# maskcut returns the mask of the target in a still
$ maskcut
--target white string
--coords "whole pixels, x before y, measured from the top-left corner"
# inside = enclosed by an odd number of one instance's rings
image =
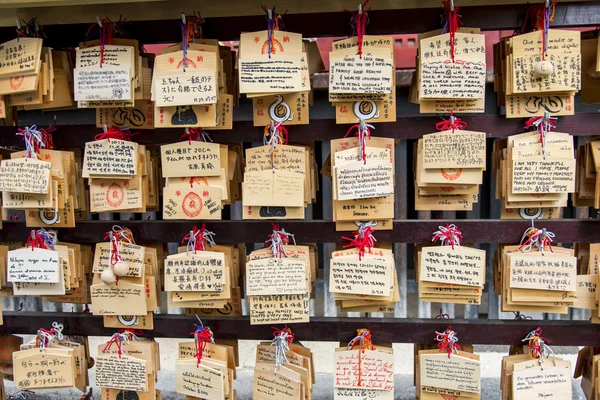
[[[432,241],[435,241],[436,237],[440,237],[440,243],[442,246],[449,245],[460,246],[460,237],[453,234],[453,230],[457,229],[456,224],[451,224],[447,226],[449,227],[443,226],[438,226],[438,231],[434,232],[433,236]],[[450,238],[448,240],[445,236],[449,233]]]
[[[125,235],[126,229],[118,225],[113,225],[112,229],[114,233],[118,233],[118,237],[131,244],[135,244],[135,239],[134,241],[133,235]],[[131,240],[130,238],[129,236],[131,236]]]
[[[274,337],[269,348],[271,356],[273,356],[275,360],[275,364],[274,373],[277,373],[279,366],[289,362],[286,353],[290,351],[288,339],[289,335],[286,331],[282,331],[280,335]]]

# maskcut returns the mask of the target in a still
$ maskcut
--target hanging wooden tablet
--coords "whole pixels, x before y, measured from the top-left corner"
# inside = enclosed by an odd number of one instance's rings
[[[253,118],[254,126],[268,126],[272,120],[275,124],[295,125],[309,124],[309,106],[311,94],[310,72],[307,48],[300,34],[285,32],[284,15],[276,13],[274,9],[262,8],[266,11],[267,31],[243,33],[240,38],[240,65],[244,67],[239,74],[241,93],[246,93],[253,102]],[[286,84],[282,85],[269,84],[267,80],[261,80],[260,75],[269,71],[277,71],[282,79],[291,81],[294,89],[290,90]],[[279,63],[287,64],[285,68],[289,73],[282,74],[276,69],[271,69]],[[253,70],[252,65],[261,67]]]
[[[342,238],[351,242],[347,245],[343,246],[344,250],[338,250],[332,253],[330,264],[329,290],[343,311],[354,312],[383,312],[388,313],[392,312],[399,297],[397,279],[394,269],[394,256],[390,247],[380,244],[375,249],[374,223],[357,223],[358,229],[353,233],[351,238],[345,237]]]
[[[346,347],[337,348],[334,354],[335,373],[334,378],[334,399],[338,400],[354,398],[358,396],[364,396],[375,399],[390,400],[394,399],[394,353],[391,345],[374,345],[370,331],[366,329],[358,329],[356,337],[350,341]]]
[[[316,264],[310,256],[310,249],[306,246],[296,246],[293,235],[273,224],[273,231],[266,243],[266,248],[249,253],[246,265],[246,292],[250,309],[250,320],[253,325],[281,323],[297,323],[309,321],[309,300],[316,276]],[[290,245],[290,238],[294,244]]]
[[[514,246],[501,245],[496,252],[495,274],[502,301],[502,310],[506,312],[549,312],[563,314],[568,313],[568,307],[574,306],[578,298],[577,287],[577,258],[572,255],[574,250],[552,245],[554,234],[546,230],[531,227],[524,234],[520,245]]]
[[[274,125],[265,131],[265,146],[246,149],[246,165],[244,175],[242,202],[244,211],[243,219],[304,219],[304,208],[313,200],[311,186],[311,169],[315,166],[310,161],[310,153],[305,146],[287,146],[287,129],[281,125]]]
[[[421,300],[445,303],[466,304],[480,304],[486,275],[485,271],[486,251],[461,245],[463,235],[453,223],[445,226],[440,226],[438,231],[434,232],[432,242],[440,241],[441,246],[417,246],[418,259],[416,273],[419,284],[419,295]]]
[[[178,253],[167,257],[165,261],[165,288],[168,292],[168,301],[169,307],[179,307],[191,309],[190,314],[198,313],[209,314],[213,311],[219,314],[219,310],[223,310],[225,315],[236,314],[232,312],[234,308],[239,310],[239,289],[238,284],[239,272],[239,265],[234,260],[234,248],[224,245],[216,245],[214,241],[214,234],[206,229],[206,225],[202,225],[200,230],[195,225],[187,236],[181,241],[188,244],[178,248]],[[186,269],[185,265],[199,268]],[[198,309],[204,309],[203,313]],[[200,272],[201,268],[205,272]]]
[[[253,399],[268,400],[286,399],[293,400],[310,400],[312,396],[312,387],[315,380],[312,354],[309,349],[294,341],[294,335],[290,328],[280,329],[273,327],[273,339],[268,342],[262,342],[258,344],[257,349],[256,363],[254,374]]]
[[[125,396],[135,396],[140,399],[148,400],[156,398],[156,388],[157,374],[160,369],[159,349],[158,342],[140,337],[140,332],[128,329],[124,329],[114,334],[107,343],[98,345],[98,355],[96,359],[96,380],[95,385],[100,387],[103,399],[112,400],[119,400]]]
[[[36,338],[27,343],[21,345],[19,350],[12,353],[14,373],[14,379],[17,389],[25,390],[76,388],[85,393],[88,382],[87,373],[89,364],[86,356],[87,352],[85,341],[82,343],[68,340],[62,335],[63,325],[54,322],[49,330],[39,328]]]
[[[457,399],[481,399],[480,366],[479,356],[472,353],[472,346],[463,346],[459,344],[458,336],[448,324],[443,332],[435,332],[435,339],[438,343],[435,349],[427,349],[419,350],[416,357],[415,372],[415,384],[417,388],[417,398],[424,399],[442,399],[449,397]]]
[[[503,358],[502,365],[501,386],[503,398],[510,400],[522,400],[536,398],[551,397],[562,400],[567,400],[572,398],[571,362],[555,356],[549,346],[549,342],[542,334],[542,328],[536,328],[521,341],[526,343],[523,354],[508,355]]]
[[[442,21],[443,29],[420,34],[417,41],[418,45],[416,61],[417,69],[410,84],[409,101],[419,104],[421,113],[484,113],[486,74],[485,38],[478,28],[470,28],[462,27],[462,22],[459,17],[460,7],[455,7],[452,1],[443,1],[444,15]]]
[[[230,346],[216,344],[211,330],[203,325],[198,317],[199,323],[193,333],[194,342],[185,342],[179,343],[179,356],[175,363],[176,385],[176,392],[186,395],[186,399],[199,399],[203,398],[220,399],[235,399],[235,391],[232,386],[236,375],[234,348]]]
[[[148,314],[158,309],[158,298],[159,276],[155,250],[153,249],[136,245],[130,230],[116,225],[111,232],[107,232],[108,243],[97,243],[92,271],[94,275],[90,289],[91,295],[92,311],[93,315],[106,315],[116,317],[120,324],[132,327],[139,323],[138,318],[148,318]],[[111,326],[117,324],[110,320],[106,321]]]
[[[42,77],[44,74],[44,59],[42,56],[42,49],[43,39],[36,37],[19,37],[0,45],[2,56],[0,56],[0,94],[5,95],[27,93],[33,96],[39,96],[39,91],[42,85]],[[20,19],[18,24],[21,25]]]
[[[145,146],[131,142],[131,136],[135,135],[124,129],[113,127],[109,128],[105,127],[104,133],[96,135],[95,141],[86,143],[82,175],[89,178],[90,192],[90,212],[116,211],[145,212],[149,198],[148,180],[149,166]]]
[[[336,112],[336,124],[364,122],[371,124],[379,122],[391,122],[396,121],[396,89],[394,45],[391,37],[366,35],[366,29],[369,22],[368,13],[369,9],[363,9],[363,5],[359,4],[358,10],[351,12],[351,25],[353,29],[351,37],[334,42],[330,53],[329,100],[334,104]]]
[[[417,210],[471,210],[474,203],[478,203],[479,190],[483,177],[483,172],[486,167],[486,144],[485,133],[481,132],[465,131],[467,124],[451,112],[449,120],[444,120],[436,125],[438,132],[426,135],[414,146],[417,154],[414,166],[415,176],[415,206]]]
[[[36,231],[32,230],[24,248],[14,250],[7,252],[7,282],[12,283],[14,296],[21,296],[64,295],[67,287],[71,288],[72,282],[72,269],[77,268],[72,263],[73,255],[69,256],[69,252],[66,246],[57,247],[55,233],[48,232],[42,229]]]
[[[535,127],[536,131],[510,136],[506,142],[498,142],[494,147],[494,172],[496,179],[496,198],[503,200],[503,210],[513,209],[513,213],[519,213],[528,219],[539,218],[543,212],[544,218],[558,218],[561,208],[567,206],[568,194],[575,192],[577,167],[574,155],[573,137],[566,133],[552,132],[556,123],[556,117],[545,116],[532,118],[527,122],[526,127]],[[505,211],[500,217],[505,218]]]

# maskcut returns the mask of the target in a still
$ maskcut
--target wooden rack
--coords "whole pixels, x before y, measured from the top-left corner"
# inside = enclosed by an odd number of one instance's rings
[[[401,282],[401,311],[397,312],[398,318],[312,317],[309,324],[295,324],[293,328],[297,338],[304,340],[344,341],[353,336],[357,328],[366,327],[377,333],[378,339],[385,342],[433,343],[433,332],[444,328],[448,322],[460,334],[461,342],[477,344],[517,344],[533,328],[541,326],[553,345],[600,345],[600,325],[593,325],[586,321],[556,321],[553,315],[542,321],[526,321],[477,319],[445,321],[426,318],[437,315],[419,303],[419,319],[405,318],[412,243],[427,243],[439,225],[449,222],[458,224],[466,242],[478,242],[488,251],[488,276],[486,287],[489,296],[490,310],[498,304],[491,277],[491,261],[495,243],[517,243],[530,222],[498,220],[498,202],[494,200],[491,172],[491,140],[488,141],[488,165],[484,177],[480,202],[475,211],[464,213],[439,213],[440,220],[428,214],[412,212],[412,141],[433,130],[438,117],[418,115],[418,107],[408,104],[406,90],[400,90],[397,98],[398,122],[376,125],[375,135],[403,140],[397,155],[397,205],[393,230],[376,232],[379,242],[394,242],[398,274]],[[111,18],[118,19],[119,14],[132,18],[138,16],[127,12],[140,3],[103,6],[78,6],[78,23],[63,23],[58,17],[61,7],[28,8],[25,15],[38,15],[48,37],[46,44],[57,49],[77,46],[100,10],[109,10]],[[111,335],[114,330],[103,327],[102,318],[85,313],[6,311],[0,333],[34,334],[40,326],[50,326],[55,321],[65,324],[65,333],[81,335]],[[321,267],[328,265],[328,253],[342,237],[331,221],[330,182],[319,176],[321,189],[309,215],[315,220],[281,221],[287,231],[294,232],[297,242],[320,243]],[[33,125],[47,126],[57,114],[58,129],[53,139],[58,148],[81,147],[97,133],[94,110],[19,113],[17,126]],[[376,35],[423,32],[439,28],[440,7],[396,10],[372,10],[368,34]],[[320,141],[316,155],[320,166],[329,153],[328,141],[343,136],[346,127],[336,125],[325,96],[321,92],[311,110],[310,125],[292,127],[289,132],[293,141]],[[157,1],[146,4],[150,11],[144,12],[127,28],[131,35],[142,43],[172,43],[180,41],[178,15],[180,8],[159,18],[153,8],[159,9],[169,2]],[[476,26],[486,30],[519,30],[529,4],[461,6],[461,16],[464,26]],[[343,12],[317,12],[291,13],[285,16],[287,29],[311,37],[347,35],[348,15]],[[506,118],[497,112],[492,87],[487,87],[486,114],[465,116],[469,129],[487,132],[489,138],[497,138],[523,132],[523,120]],[[130,228],[139,242],[178,242],[197,221],[136,221],[120,222]],[[269,222],[232,220],[207,222],[221,243],[262,241],[271,230]],[[563,243],[584,242],[600,242],[600,219],[566,219],[538,222],[557,235],[556,241]],[[238,41],[240,32],[264,29],[264,19],[256,15],[207,18],[204,27],[205,37]],[[558,2],[553,27],[581,27],[599,25],[600,2],[594,1]],[[251,326],[247,317],[235,318],[206,318],[206,322],[219,338],[265,339],[271,336],[270,326]],[[214,132],[215,143],[262,142],[262,129],[253,127],[247,100],[240,108],[243,112],[241,118],[236,108],[233,131]],[[580,136],[598,135],[600,116],[596,107],[581,107],[575,109],[588,111],[559,119],[558,130]],[[78,221],[75,229],[59,229],[59,240],[87,243],[98,242],[116,221]],[[145,335],[160,337],[188,337],[194,319],[181,315],[155,315],[155,329]],[[147,130],[134,138],[141,144],[156,145],[178,141],[182,129]],[[0,234],[1,242],[23,241],[31,230],[22,222],[5,222]],[[0,127],[0,146],[22,146],[22,139],[14,135],[16,127]],[[14,26],[0,27],[0,42],[15,38]],[[588,210],[568,208],[564,216],[588,216]],[[474,319],[479,315],[475,306],[465,306],[465,314]],[[444,305],[443,310],[454,310],[454,306]],[[44,21],[45,14],[51,21],[50,25]],[[316,296],[327,295],[321,291]]]

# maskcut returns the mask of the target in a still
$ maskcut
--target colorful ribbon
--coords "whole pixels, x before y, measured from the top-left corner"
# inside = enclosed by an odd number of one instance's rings
[[[128,36],[126,32],[123,29],[124,26],[132,22],[121,18],[117,21],[113,22],[109,17],[101,18],[97,17],[97,22],[91,25],[88,29],[84,42],[89,40],[97,35],[98,35],[100,43],[100,67],[102,67],[104,60],[105,46],[113,44],[113,37],[117,35],[124,36]],[[98,31],[94,31],[97,27]]]
[[[354,350],[359,343],[360,345],[360,350],[364,352],[366,350],[376,350],[376,347],[373,345],[371,332],[368,329],[362,328],[357,330],[357,336],[350,340],[347,346],[347,350]]]
[[[199,324],[195,324],[196,330],[190,334],[194,336],[196,351],[195,356],[197,360],[197,368],[200,364],[203,356],[203,352],[206,347],[207,343],[214,343],[214,337],[213,333],[209,327],[204,327],[202,322],[198,316],[195,317],[198,319]]]
[[[139,340],[139,336],[143,336],[143,331],[139,330],[123,329],[112,335],[110,339],[106,344],[102,351],[104,353],[110,350],[113,344],[116,344],[119,357],[120,359],[123,353],[122,348],[123,344],[128,344],[135,340]]]
[[[52,329],[47,330],[43,328],[39,328],[37,332],[36,342],[36,346],[40,348],[43,356],[45,348],[49,347],[54,339],[63,340],[64,336],[63,336],[62,332],[64,328],[63,324],[60,324],[56,322],[52,322]]]
[[[450,35],[450,43],[451,57],[453,64],[455,61],[455,35],[462,25],[462,22],[459,17],[458,12],[460,9],[460,7],[455,7],[453,0],[445,0],[442,2],[444,8],[446,12],[446,21],[442,33],[448,32]]]
[[[197,251],[206,251],[206,243],[210,244],[212,246],[216,245],[214,238],[215,235],[214,232],[208,231],[206,228],[206,224],[202,224],[201,229],[198,229],[197,226],[193,226],[192,230],[187,234],[184,237],[181,242],[183,245],[187,240],[186,249],[186,256],[191,249],[193,254]]]
[[[539,359],[540,367],[541,365],[543,369],[543,359],[552,356],[554,361],[554,355],[553,351],[549,346],[550,343],[549,340],[542,336],[542,329],[538,327],[534,330],[528,333],[528,335],[521,342],[527,342],[528,351],[531,356],[535,358]]]
[[[354,247],[358,249],[359,260],[361,260],[364,255],[366,250],[370,253],[375,244],[376,240],[374,236],[375,229],[374,228],[378,223],[370,221],[368,222],[354,222],[358,225],[358,230],[353,233],[353,238],[346,237],[342,237],[342,239],[350,241],[350,243],[342,247],[345,249]]]
[[[271,164],[273,169],[275,169],[275,149],[276,145],[286,145],[288,142],[288,132],[283,123],[271,121],[270,124],[265,126],[264,130],[263,141],[263,145],[271,145]]]
[[[131,133],[127,127],[118,128],[113,126],[109,128],[104,124],[104,131],[101,133],[94,136],[94,140],[99,141],[97,140],[102,140],[107,139],[109,142],[111,138],[112,139],[128,141],[131,141],[131,137],[135,135],[139,134],[139,132]]]
[[[545,111],[543,116],[532,117],[527,121],[525,125],[526,129],[530,129],[531,127],[535,127],[540,136],[539,138],[542,148],[542,153],[544,160],[546,157],[546,134],[551,131],[555,129],[556,125],[557,118],[549,115],[548,111]]]
[[[531,6],[528,10],[525,16],[523,25],[520,32],[515,33],[524,33],[535,30],[540,30],[544,31],[546,26],[549,28],[549,23],[554,20],[555,10],[555,6],[557,2],[548,2],[548,7],[546,7],[546,4],[539,4]]]
[[[532,226],[525,231],[522,237],[520,244],[519,250],[525,252],[530,252],[535,245],[538,249],[543,255],[546,247],[548,247],[552,253],[553,251],[552,246],[552,242],[556,234],[546,230],[545,228],[539,229]],[[532,222],[533,225],[533,219]]]
[[[29,21],[21,20],[17,19],[17,27],[16,32],[18,37],[24,37],[41,38],[45,39],[47,37],[43,31],[43,26],[38,22],[36,17],[32,17]]]
[[[287,257],[285,252],[284,245],[288,245],[291,238],[295,246],[295,239],[293,234],[287,232],[277,224],[271,223],[273,228],[273,232],[269,235],[269,239],[264,242],[269,243],[268,247],[272,249],[273,254],[273,258],[278,258]]]
[[[453,110],[450,111],[450,116],[448,120],[442,119],[441,122],[436,123],[436,131],[443,131],[452,130],[453,133],[456,130],[462,130],[466,129],[467,125],[465,121],[458,117],[454,116]]]
[[[460,246],[462,239],[462,234],[458,228],[453,224],[447,224],[444,226],[439,226],[438,231],[434,232],[432,238],[432,242],[437,242],[439,239],[442,246],[449,245],[454,249],[455,246]]]
[[[347,138],[355,128],[356,130],[356,136],[358,137],[359,151],[362,160],[365,165],[367,157],[366,152],[366,140],[371,138],[371,129],[375,129],[373,125],[366,123],[361,119],[359,119],[359,123],[351,126],[343,138]]]
[[[449,324],[444,332],[435,332],[436,334],[435,339],[438,343],[438,347],[440,352],[447,352],[449,359],[452,353],[456,353],[462,348],[458,343],[458,338],[455,331],[452,330]]]
[[[369,22],[368,12],[372,8],[365,9],[370,0],[366,0],[363,4],[359,4],[357,11],[344,10],[347,12],[351,13],[351,16],[349,24],[351,28],[351,32],[350,37],[357,36],[357,43],[359,58],[362,58],[363,50],[362,51],[364,38],[366,34],[366,28],[370,21]]]
[[[279,329],[275,327],[271,327],[274,331],[273,336],[270,347],[270,355],[274,358],[275,362],[275,367],[274,372],[276,373],[280,365],[282,365],[289,362],[286,353],[290,351],[289,345],[294,341],[294,335],[290,328],[286,327],[283,329]]]
[[[46,147],[46,141],[44,141],[44,135],[38,130],[36,125],[32,125],[23,129],[19,129],[16,135],[23,136],[26,151],[25,158],[37,158],[37,155],[40,151],[40,149]]]
[[[180,138],[181,141],[187,139],[190,145],[192,141],[214,142],[210,136],[207,132],[200,128],[185,128],[184,132]]]
[[[36,248],[45,249],[49,249],[54,250],[54,246],[57,241],[57,236],[56,232],[52,231],[48,231],[43,228],[37,230],[32,230],[30,235],[27,240],[25,246],[27,249],[30,245],[32,247],[32,251]]]

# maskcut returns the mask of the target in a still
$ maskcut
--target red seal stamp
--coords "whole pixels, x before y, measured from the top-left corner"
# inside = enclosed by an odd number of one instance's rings
[[[24,76],[11,76],[10,79],[9,83],[10,87],[14,90],[18,90],[22,85],[24,80]]]
[[[186,67],[188,67],[197,68],[196,64],[190,59],[188,58],[185,59],[186,65],[185,63]],[[183,65],[184,61],[183,59],[178,63],[177,68],[181,68]]]
[[[182,210],[188,218],[194,218],[201,214],[202,208],[202,201],[199,195],[193,192],[189,192],[184,198],[182,204]]]
[[[440,169],[442,175],[445,179],[449,181],[453,181],[457,179],[461,176],[462,172],[462,168],[457,169],[453,168],[446,169],[442,168],[443,169]]]
[[[546,195],[543,193],[532,193],[531,196],[535,198],[539,198],[538,199],[543,197]]]
[[[119,207],[123,203],[124,197],[124,191],[120,185],[116,183],[112,183],[109,187],[106,193],[106,200],[109,205],[114,208]]]
[[[441,190],[445,192],[452,192],[456,190],[454,187],[451,187],[444,186],[440,187]]]

